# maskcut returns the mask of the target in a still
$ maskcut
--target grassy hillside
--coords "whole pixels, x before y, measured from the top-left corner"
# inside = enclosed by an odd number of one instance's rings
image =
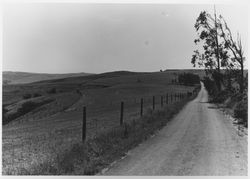
[[[55,74],[37,73],[17,72],[8,71],[4,71],[2,74],[2,78],[4,86],[6,84],[19,84],[30,83],[38,81],[56,79],[70,77],[78,76],[82,76],[91,75],[87,73],[77,73],[59,74]]]
[[[6,115],[14,114],[18,111],[25,111],[25,114],[19,116],[7,124],[3,126],[3,169],[4,173],[19,173],[21,168],[27,169],[33,165],[39,165],[40,162],[44,162],[51,158],[56,156],[54,149],[59,150],[62,152],[68,148],[72,143],[79,142],[81,138],[82,106],[87,106],[87,139],[91,138],[118,125],[119,127],[120,105],[121,101],[124,101],[124,122],[136,119],[140,116],[140,99],[144,97],[144,112],[152,108],[152,96],[155,95],[156,108],[160,108],[160,97],[164,95],[164,104],[166,99],[166,94],[185,93],[193,91],[194,86],[184,86],[177,84],[172,84],[172,79],[176,77],[176,71],[172,71],[148,73],[137,73],[133,72],[119,71],[94,75],[43,81],[26,84],[3,85],[3,104],[6,111]],[[32,102],[36,108],[24,108],[28,102]],[[15,161],[10,160],[14,158]]]
[[[170,70],[172,71],[148,73],[141,73],[122,71],[105,73],[101,74],[86,76],[74,77],[70,77],[59,79],[42,81],[26,84],[3,85],[3,104],[8,111],[6,114],[10,114],[16,112],[18,108],[20,108],[22,104],[28,101],[40,103],[42,99],[46,100],[51,99],[51,105],[47,104],[48,108],[42,106],[43,112],[43,116],[39,109],[32,113],[31,118],[41,118],[49,116],[65,110],[69,108],[72,110],[80,110],[83,105],[89,106],[91,108],[98,108],[101,106],[107,106],[111,104],[113,105],[118,103],[122,100],[130,100],[134,101],[138,100],[142,97],[169,93],[177,91],[182,92],[190,89],[193,87],[187,87],[184,89],[181,85],[171,83],[172,79],[177,78],[177,74],[184,71]],[[53,104],[53,109],[48,107]],[[25,99],[27,95],[29,99]],[[39,116],[36,115],[39,111]]]

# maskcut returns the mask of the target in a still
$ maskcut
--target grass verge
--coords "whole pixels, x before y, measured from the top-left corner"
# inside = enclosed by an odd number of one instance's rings
[[[248,95],[246,90],[243,94],[239,93],[232,93],[232,92],[227,90],[223,90],[217,94],[210,94],[210,102],[214,103],[222,107],[226,110],[228,110],[230,115],[232,115],[235,119],[236,117],[235,122],[239,124],[240,125],[242,125],[247,128],[248,126]]]
[[[73,144],[71,148],[57,155],[53,160],[42,163],[38,165],[34,166],[29,170],[20,170],[19,175],[94,175],[98,173],[103,169],[109,166],[111,163],[125,155],[127,151],[133,148],[148,138],[158,130],[165,126],[173,117],[176,114],[181,110],[188,101],[192,100],[196,96],[192,96],[194,97],[187,98],[158,110],[148,110],[144,116],[138,119],[117,127],[110,130],[106,131],[95,138],[88,140],[84,143],[77,143]]]

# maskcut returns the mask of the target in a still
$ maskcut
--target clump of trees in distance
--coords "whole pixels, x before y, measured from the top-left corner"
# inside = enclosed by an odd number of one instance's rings
[[[57,93],[57,92],[56,88],[52,88],[48,90],[47,93],[49,94],[53,94]]]
[[[197,65],[205,68],[207,75],[203,80],[206,87],[211,97],[213,102],[222,102],[229,98],[237,103],[234,106],[235,116],[237,117],[241,116],[246,123],[247,121],[247,102],[243,102],[241,101],[247,99],[247,75],[244,76],[244,62],[245,60],[243,48],[239,32],[236,39],[234,36],[222,15],[217,15],[214,7],[214,14],[212,15],[206,11],[202,11],[199,15],[196,21],[194,26],[198,34],[198,38],[194,40],[194,43],[200,47],[199,50],[195,50],[193,55],[191,61],[194,67]],[[242,116],[239,114],[244,114]]]
[[[186,85],[188,86],[192,86],[196,84],[199,84],[200,83],[200,79],[199,75],[198,75],[191,73],[182,73],[184,74],[179,74],[178,76],[178,80],[180,84]]]

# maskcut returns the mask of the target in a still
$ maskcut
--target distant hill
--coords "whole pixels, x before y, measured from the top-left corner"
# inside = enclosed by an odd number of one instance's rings
[[[181,73],[185,73],[183,72],[187,73],[191,73],[196,74],[200,76],[200,78],[204,78],[202,77],[206,76],[206,73],[204,69],[166,69],[165,72],[171,72],[176,74]]]
[[[92,74],[88,73],[75,73],[59,74],[37,73],[19,72],[7,71],[3,71],[2,75],[3,85],[10,84],[22,84],[36,82],[40,81],[58,79],[72,77],[83,76],[87,76]]]
[[[84,83],[82,82],[87,83],[85,82],[90,81],[106,79],[118,77],[135,75],[142,74],[146,74],[149,72],[140,72],[122,71],[111,71],[113,72],[108,72],[97,74],[88,75],[82,76],[71,76],[63,78],[57,79],[52,79],[40,81],[35,82],[30,85],[40,85],[57,84],[69,84]]]

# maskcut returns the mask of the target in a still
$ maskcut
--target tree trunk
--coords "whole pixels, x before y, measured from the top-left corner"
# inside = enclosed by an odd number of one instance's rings
[[[215,48],[216,52],[217,65],[218,67],[217,66],[218,75],[218,79],[217,79],[218,81],[216,82],[219,92],[221,91],[221,82],[222,78],[221,80],[220,66],[219,51],[218,35],[217,29],[218,27],[217,28],[217,23],[216,18],[217,20],[216,14],[216,10],[214,5],[214,11],[215,21],[215,25],[216,39],[215,38],[216,42],[216,50]]]
[[[243,93],[244,89],[244,69],[243,60],[241,60],[241,71],[240,84],[240,93]]]

